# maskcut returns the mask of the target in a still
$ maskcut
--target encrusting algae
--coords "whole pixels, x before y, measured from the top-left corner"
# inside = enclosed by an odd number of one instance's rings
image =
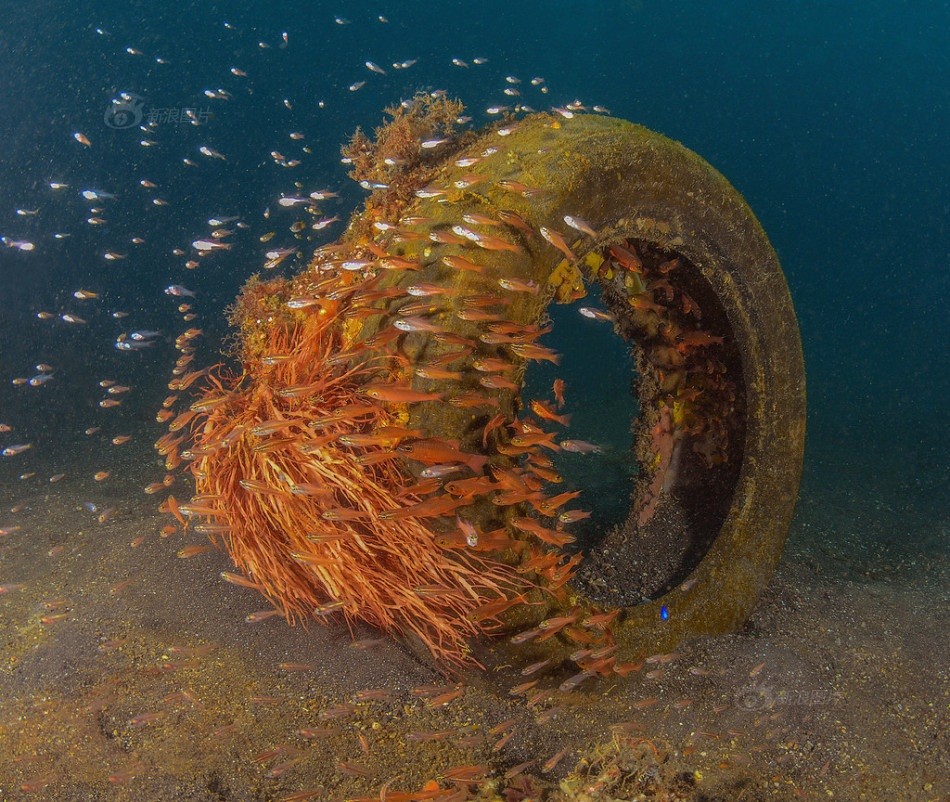
[[[540,587],[566,602],[564,585],[575,561],[511,536],[504,528],[480,532],[461,512],[472,502],[469,492],[432,494],[443,482],[414,475],[402,453],[431,472],[448,464],[460,485],[467,474],[483,475],[487,458],[407,425],[407,405],[440,398],[438,394],[412,390],[407,379],[409,361],[398,346],[403,332],[395,326],[369,342],[353,338],[368,318],[391,314],[387,307],[398,294],[384,287],[388,269],[410,269],[370,240],[320,250],[308,270],[293,280],[251,281],[234,307],[231,320],[241,334],[239,374],[220,367],[209,373],[206,386],[185,416],[191,432],[190,447],[181,451],[196,481],[196,497],[178,508],[198,530],[223,541],[241,575],[225,577],[260,590],[290,621],[339,614],[349,621],[364,621],[387,632],[418,637],[438,660],[450,666],[472,663],[467,640],[499,630],[503,612]],[[411,170],[395,168],[409,163],[420,140],[449,134],[460,109],[455,103],[427,99],[379,132],[374,146],[359,132],[347,150],[357,176],[393,181],[384,206],[371,203],[350,231],[365,229],[367,222],[410,200],[412,194],[402,187],[426,168],[416,159]],[[507,480],[515,493],[539,492],[540,481],[514,475],[493,480],[488,476],[484,485],[500,489]],[[517,552],[527,570],[497,555]],[[604,630],[595,628],[593,639],[602,640]]]
[[[560,686],[563,691],[599,674],[625,674],[636,665],[618,659],[614,631],[627,618],[643,629],[645,613],[595,605],[570,587],[582,555],[571,551],[570,525],[586,515],[570,505],[580,493],[562,490],[550,454],[592,446],[563,437],[559,400],[521,399],[525,366],[536,359],[558,364],[559,355],[538,342],[550,329],[543,312],[552,299],[566,304],[586,295],[586,283],[599,282],[608,311],[597,313],[637,347],[643,420],[638,424],[637,448],[642,467],[628,525],[646,528],[686,474],[713,476],[717,524],[722,524],[749,445],[745,374],[740,339],[705,281],[711,273],[682,254],[688,246],[671,225],[650,217],[583,219],[542,177],[555,172],[574,187],[575,153],[555,149],[562,123],[546,114],[454,136],[462,105],[426,94],[389,112],[394,118],[371,139],[359,131],[343,152],[353,177],[372,193],[339,242],[317,250],[306,270],[292,278],[251,279],[233,308],[239,368],[219,367],[176,380],[177,390],[204,376],[198,396],[159,444],[171,467],[183,460],[195,480],[196,496],[189,504],[167,503],[182,523],[223,542],[239,572],[224,578],[261,591],[290,622],[341,618],[420,641],[444,669],[477,664],[469,643],[518,624],[528,627],[511,638],[561,665],[568,657],[578,668]],[[689,632],[720,631],[738,623],[775,564],[791,509],[787,491],[773,502],[772,524],[760,533],[759,574],[742,579],[745,601],[697,624],[698,611],[711,609],[709,582],[687,583],[670,608],[679,613],[658,639],[660,649]],[[788,479],[797,485],[801,443],[788,444]],[[594,120],[587,169],[596,161],[598,127],[618,122]],[[798,410],[778,423],[798,427]],[[178,342],[187,358],[190,338]]]

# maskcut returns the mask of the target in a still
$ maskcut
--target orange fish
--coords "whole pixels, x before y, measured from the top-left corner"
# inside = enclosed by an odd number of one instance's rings
[[[284,419],[274,419],[262,421],[252,427],[251,432],[258,437],[264,437],[290,427],[295,424],[292,420]]]
[[[677,350],[686,349],[693,347],[702,347],[723,343],[723,337],[719,336],[715,336],[703,331],[691,331],[682,333],[678,339]]]
[[[569,491],[547,499],[539,505],[540,511],[545,514],[553,516],[557,509],[558,509],[568,502],[577,498],[581,495],[581,491]]]
[[[623,267],[632,272],[643,274],[643,266],[642,261],[632,246],[628,248],[618,245],[612,245],[609,250],[611,254]]]
[[[463,375],[462,371],[455,371],[431,365],[416,368],[415,373],[419,377],[432,380],[442,380],[457,381],[462,379]]]
[[[486,778],[490,770],[488,764],[470,764],[468,765],[461,765],[445,770],[441,773],[441,777],[446,780],[454,782],[468,782],[473,783],[482,780]]]
[[[402,444],[396,449],[411,459],[427,465],[458,462],[467,465],[473,472],[478,473],[483,469],[489,459],[483,455],[471,454],[459,450],[459,442],[455,440],[445,440],[438,438],[430,438]]]
[[[549,243],[558,249],[570,261],[575,261],[577,258],[566,241],[563,235],[556,231],[543,226],[538,229],[542,237]]]
[[[540,285],[536,282],[528,280],[523,280],[515,278],[500,278],[496,281],[501,287],[509,291],[520,292],[525,292],[536,295],[540,292]]]
[[[245,618],[246,623],[256,623],[267,619],[273,617],[281,615],[281,611],[274,609],[270,610],[264,610],[248,614]]]
[[[473,349],[470,347],[464,347],[455,351],[448,351],[428,361],[425,366],[438,367],[446,365],[470,355]]]
[[[168,427],[169,431],[174,432],[180,430],[192,420],[197,413],[193,410],[189,410],[178,414]]]
[[[190,545],[180,549],[177,553],[178,558],[188,559],[206,552],[211,548],[205,545]]]
[[[424,283],[419,283],[409,286],[406,290],[408,294],[414,297],[428,297],[446,295],[452,291],[448,289],[434,284]]]
[[[556,632],[577,621],[580,615],[579,611],[567,615],[552,617],[544,620],[538,624],[538,628],[550,632]]]
[[[358,418],[373,414],[378,411],[378,407],[372,404],[351,404],[339,408],[323,417],[319,421],[315,421],[311,424],[311,428],[319,428],[324,425],[337,422],[353,423]]]
[[[556,471],[545,466],[536,465],[532,464],[531,472],[542,478],[547,482],[555,483],[559,483],[563,481],[563,477]],[[530,462],[531,457],[529,457]]]
[[[559,415],[547,404],[539,400],[532,400],[530,403],[531,410],[541,418],[547,420],[558,423],[563,426],[569,425],[572,416],[569,414],[563,415]]]
[[[515,391],[521,390],[518,383],[496,374],[482,376],[479,380],[479,384],[490,389],[499,389]]]
[[[536,446],[541,446],[556,451],[560,450],[559,446],[553,442],[555,432],[532,432],[518,435],[510,439],[513,445],[526,448]]]
[[[479,273],[484,273],[485,267],[461,256],[450,255],[442,257],[442,262],[449,267],[458,270]]]
[[[530,187],[520,182],[512,180],[503,180],[498,182],[499,187],[507,191],[521,195],[526,197],[530,197],[542,194],[542,190]]]
[[[512,607],[524,602],[526,598],[523,593],[512,598],[504,597],[484,604],[472,611],[469,615],[472,621],[483,621],[490,618],[496,619],[504,612]]]
[[[438,517],[451,513],[458,507],[468,503],[464,500],[459,500],[446,496],[437,496],[410,506],[391,510],[386,510],[379,513],[378,517],[384,520],[398,520],[409,517],[427,518]]]
[[[486,406],[500,407],[499,399],[478,393],[463,393],[447,399],[449,404],[462,409]]]
[[[427,239],[426,235],[422,232],[417,232],[405,230],[400,230],[398,234],[393,237],[393,241],[397,243],[405,243],[414,241],[425,240]]]
[[[440,489],[442,485],[441,480],[437,477],[420,481],[412,485],[403,488],[397,495],[398,498],[404,498],[410,495],[416,495],[421,496],[430,494]]]
[[[467,173],[458,180],[454,182],[454,186],[459,189],[466,189],[481,183],[487,180],[488,176],[473,174],[475,173]]]
[[[419,262],[390,255],[381,259],[376,263],[378,267],[387,270],[408,270],[413,271],[421,269],[421,265]]]
[[[229,583],[255,590],[264,590],[260,585],[241,575],[225,571],[220,572],[221,579],[222,578],[229,582]]]
[[[681,297],[680,299],[683,312],[687,315],[693,316],[700,320],[702,316],[701,310],[693,299],[687,293],[681,293]]]
[[[276,495],[284,492],[280,489],[272,486],[263,480],[249,479],[241,479],[238,484],[244,489],[249,492],[271,495]]]
[[[506,372],[514,367],[512,363],[508,360],[496,358],[485,357],[473,360],[472,365],[477,371],[487,373],[493,373]]]
[[[630,296],[628,302],[631,307],[639,311],[649,311],[662,316],[667,311],[665,307],[657,304],[650,300],[645,293],[640,293],[642,294]]]
[[[565,400],[564,396],[565,386],[565,381],[559,378],[554,380],[552,389],[558,409],[564,408]]]
[[[399,308],[397,314],[403,317],[422,315],[430,315],[440,311],[440,306],[426,299],[409,303],[404,305]],[[375,310],[374,308],[373,312],[381,313],[382,310]]]
[[[443,326],[433,323],[424,317],[407,315],[399,318],[392,324],[394,328],[404,332],[422,332],[439,333],[445,330]]]
[[[519,254],[525,251],[519,244],[509,242],[499,237],[484,235],[479,235],[479,239],[475,240],[475,244],[483,249],[495,251],[506,251]]]
[[[486,215],[475,213],[467,213],[462,216],[463,221],[473,225],[496,226],[500,225],[499,221]]]
[[[491,312],[476,308],[464,308],[456,311],[457,318],[471,322],[493,322],[501,319],[501,315],[496,312]]]
[[[520,215],[515,212],[507,210],[499,210],[498,217],[502,222],[519,230],[530,237],[536,234],[529,224]]]
[[[363,389],[364,394],[376,400],[394,403],[409,403],[441,400],[443,394],[417,391],[408,386],[378,382],[365,385]]]
[[[440,230],[429,232],[429,239],[434,242],[443,244],[462,245],[466,245],[470,242],[466,237],[456,234],[450,231]]]
[[[552,545],[561,546],[572,542],[576,539],[571,535],[544,527],[534,519],[522,517],[512,519],[511,524],[521,531],[534,535],[544,542]]]
[[[455,496],[469,498],[477,495],[481,495],[497,488],[497,485],[491,477],[483,476],[478,476],[465,479],[454,480],[449,482],[445,485],[445,489],[451,494]]]
[[[483,431],[482,440],[483,448],[487,448],[487,441],[490,433],[504,424],[506,417],[503,413],[498,413],[486,423]]]
[[[509,305],[511,300],[494,293],[489,293],[479,295],[467,296],[462,299],[462,306],[466,309],[480,308],[490,306]]]
[[[598,237],[597,233],[586,220],[576,216],[566,215],[563,218],[564,222],[572,228],[595,239]]]
[[[556,365],[560,364],[561,355],[551,349],[531,343],[514,343],[509,346],[513,352],[524,359],[549,361]]]

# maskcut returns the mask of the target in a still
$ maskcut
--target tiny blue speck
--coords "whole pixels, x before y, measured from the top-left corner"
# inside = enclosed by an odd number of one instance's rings
[[[669,617],[669,611],[667,605],[662,605],[660,612],[660,616],[661,620],[666,621]]]

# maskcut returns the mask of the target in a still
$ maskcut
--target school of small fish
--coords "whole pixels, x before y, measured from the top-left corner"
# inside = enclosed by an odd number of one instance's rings
[[[129,187],[105,189],[78,186],[55,179],[47,182],[51,197],[34,206],[17,207],[16,216],[22,220],[40,215],[48,204],[55,204],[75,193],[90,205],[82,212],[87,225],[102,232],[102,258],[106,263],[135,260],[135,248],[147,240],[137,235],[126,244],[112,242],[106,233],[111,209],[122,203],[135,186],[149,193],[152,204],[159,208],[169,205],[173,187],[162,188],[147,177],[133,177]],[[216,215],[207,220],[208,231],[196,234],[189,247],[175,247],[170,252],[186,270],[195,270],[217,253],[253,247],[246,241],[239,243],[237,236],[259,226],[238,216]],[[278,209],[301,210],[309,217],[292,221],[288,227],[293,239],[305,244],[313,239],[307,232],[323,232],[342,220],[339,215],[322,215],[319,204],[338,197],[338,193],[325,188],[301,193],[296,182],[292,191],[272,199],[261,212],[265,227],[274,222]],[[106,299],[94,288],[78,288],[71,292],[73,299],[84,302],[80,307],[35,311],[36,319],[52,324],[87,325],[91,315],[107,314],[117,321],[128,317],[130,312],[107,307],[120,299]],[[521,86],[531,87],[540,99],[552,91],[543,77],[534,76],[524,81],[516,75],[505,75],[502,90],[507,102],[488,105],[484,111],[488,118],[536,111],[523,98]],[[43,239],[66,240],[73,232],[53,232],[29,239],[13,230],[0,234],[0,243],[14,251],[41,259],[49,246]],[[162,340],[163,332],[144,329],[118,332],[113,346],[123,352],[143,352]],[[260,264],[264,270],[298,266],[305,251],[299,246],[264,249]],[[248,78],[249,70],[232,65],[220,82],[232,82],[233,88],[203,88],[200,94],[213,101],[234,102],[241,81]],[[9,379],[14,385],[36,388],[49,384],[66,368],[40,362],[33,376],[14,376]],[[182,284],[173,283],[164,288],[165,295],[185,301],[177,308],[187,324],[198,318],[191,301],[199,294]],[[587,105],[576,99],[550,109],[567,119],[577,112],[610,113],[603,105]],[[274,163],[286,168],[300,167],[313,150],[305,144],[297,155],[289,158],[276,149],[269,154]],[[43,443],[7,441],[0,450],[3,457],[15,457],[31,449],[45,448]],[[161,130],[158,121],[139,124],[142,147],[153,147]],[[119,48],[132,58],[150,58],[158,65],[170,66],[170,60],[160,54],[148,54],[145,48],[126,46]],[[275,42],[263,40],[254,43],[258,50],[287,49],[290,44],[290,32],[282,31]],[[208,143],[197,147],[197,155],[211,161],[227,162],[227,155]],[[451,58],[452,66],[467,69],[490,64],[485,56]],[[97,148],[93,132],[77,130],[68,135],[83,149]],[[188,108],[185,113],[191,125],[207,127],[210,142],[215,134],[213,120],[205,120]],[[465,234],[483,248],[504,247],[496,238],[478,237],[470,230]],[[585,221],[567,216],[565,224],[591,236],[595,233]],[[94,33],[112,48],[119,44],[110,29],[95,27]],[[364,66],[372,75],[386,76],[389,69],[367,58]],[[537,293],[537,286],[520,286],[502,279],[501,286],[512,291]],[[418,57],[391,63],[392,71],[408,70],[418,63]],[[194,169],[202,166],[194,153],[180,154],[181,163]],[[121,91],[111,102],[120,105],[134,100],[133,93]],[[445,138],[422,141],[419,147],[433,150],[446,142]],[[0,422],[0,435],[15,432],[15,421]],[[260,243],[267,243],[277,235],[277,228],[258,234]],[[291,143],[306,140],[305,133],[291,130],[286,134]],[[121,400],[107,397],[99,405],[103,409],[121,406]],[[367,85],[368,78],[350,84],[347,91],[354,92]],[[226,20],[220,25],[238,37],[241,31]],[[192,328],[185,333],[188,342],[201,333]],[[335,25],[351,25],[344,17],[333,17]],[[179,362],[188,361],[194,350],[187,349]],[[377,24],[389,24],[389,18],[379,14]],[[20,478],[31,479],[36,473],[26,470]],[[344,265],[345,269],[360,270],[364,265]],[[606,312],[597,312],[597,319],[610,319]],[[458,119],[461,125],[472,121],[470,116]],[[285,98],[284,105],[291,109],[295,102]],[[88,429],[102,430],[99,421]],[[319,100],[316,107],[325,108],[326,100]],[[508,134],[508,127],[498,130],[501,136]],[[445,90],[435,90],[434,96],[445,95]],[[413,322],[400,321],[403,330]],[[459,264],[457,269],[478,269]]]
[[[156,345],[173,343],[178,353],[165,399],[156,403],[155,417],[170,430],[156,444],[169,472],[144,488],[146,495],[165,493],[177,480],[172,470],[202,454],[187,451],[186,431],[194,422],[225,410],[229,394],[207,392],[180,413],[174,409],[182,394],[215,380],[211,370],[195,365],[202,331],[196,323],[204,291],[187,271],[209,270],[217,260],[241,253],[267,274],[282,267],[292,274],[345,215],[325,212],[326,203],[339,203],[340,188],[312,188],[290,178],[286,190],[266,200],[259,220],[217,213],[188,235],[188,243],[171,248],[168,273],[154,276],[155,303],[174,303],[182,326],[173,332],[149,327],[140,310],[121,308],[121,298],[104,291],[91,275],[67,290],[61,307],[36,310],[35,319],[66,332],[110,319],[121,327],[110,344],[130,361],[125,377],[88,375],[102,396],[82,426],[83,436],[101,444],[92,480],[107,484],[117,479],[108,450],[130,443],[135,424],[123,415],[123,398],[134,391],[145,358],[154,370],[164,371]],[[596,458],[606,447],[562,434],[572,419],[564,410],[570,390],[560,377],[551,387],[551,397],[524,400],[534,419],[492,416],[483,429],[483,445],[503,432],[511,454],[527,455],[531,470],[486,472],[486,457],[461,451],[458,445],[392,424],[339,436],[339,446],[362,450],[368,467],[385,451],[424,466],[411,496],[426,499],[379,514],[380,519],[441,518],[455,522],[442,544],[477,554],[501,547],[507,535],[481,531],[455,510],[477,497],[492,494],[496,505],[526,504],[554,523],[548,527],[532,516],[513,517],[512,528],[558,549],[574,540],[566,528],[591,516],[588,510],[567,507],[581,495],[577,490],[549,496],[540,491],[543,483],[560,481],[552,454],[567,452]],[[479,388],[447,396],[379,380],[364,384],[365,408],[348,408],[338,421],[323,419],[312,426],[316,434],[397,404],[443,401],[460,408],[492,407],[493,390],[519,391],[515,367],[533,360],[559,364],[559,354],[535,341],[545,330],[514,326],[498,310],[513,296],[538,294],[542,288],[535,282],[499,277],[486,297],[469,299],[457,316],[486,325],[482,343],[508,348],[507,358],[479,354],[474,343],[459,342],[454,358],[413,366],[418,378],[460,382],[463,369],[455,361],[473,355],[463,370],[477,377]],[[142,235],[118,243],[109,236],[109,216],[134,192],[145,192],[157,217],[175,200],[175,190],[137,174],[124,186],[95,187],[90,169],[90,183],[78,185],[52,178],[47,195],[16,208],[18,223],[40,217],[48,207],[81,198],[75,224],[101,244],[102,272],[135,265],[137,248],[147,241],[149,220],[142,220]],[[556,718],[565,695],[597,675],[626,676],[644,664],[617,663],[613,647],[594,644],[571,655],[582,671],[561,681],[555,691],[536,689],[537,677],[511,688],[541,725]],[[264,498],[280,493],[322,501],[324,527],[309,534],[310,543],[336,544],[345,532],[358,531],[371,513],[361,508],[336,506],[317,482],[279,476],[272,482],[247,477],[238,484],[247,495]],[[503,232],[525,226],[515,215],[494,217],[471,214],[449,230],[429,233],[433,243],[471,247],[472,258],[448,254],[441,261],[452,270],[481,273],[477,252],[519,249]],[[517,129],[517,116],[535,111],[525,96],[542,101],[553,92],[544,78],[504,75],[501,101],[483,109],[487,119],[503,118],[498,144],[481,158],[504,154],[504,138]],[[38,476],[26,461],[44,451],[42,464],[54,463],[58,437],[21,438],[17,420],[0,412],[0,454],[22,481],[60,482],[66,473]],[[378,799],[466,800],[469,785],[490,776],[488,765],[474,764],[440,770],[439,779],[414,794],[381,790]],[[4,378],[43,404],[68,372],[86,373],[85,366],[39,355],[29,370]],[[447,335],[425,312],[443,289],[417,282],[406,293],[419,307],[404,306],[381,338],[417,333]],[[182,526],[212,537],[226,537],[231,530],[208,496],[180,504],[170,495],[161,504]],[[510,639],[515,643],[540,642],[566,630],[604,630],[618,611],[589,616],[574,608]],[[45,257],[53,240],[68,240],[75,230],[27,235],[8,222],[0,240],[20,267]],[[229,155],[215,148],[215,121],[191,112],[187,123],[206,129],[206,145],[170,156],[192,170],[227,169]],[[478,736],[455,728],[413,733],[410,740],[491,743],[492,754],[505,750],[519,729],[509,720]],[[372,293],[372,276],[419,267],[390,254],[370,254],[333,263],[332,268],[366,278],[365,293]],[[326,726],[298,730],[303,739],[323,738],[362,704],[392,700],[389,689],[365,689],[351,701],[321,711]],[[266,156],[265,163],[291,172],[312,155],[308,133],[292,129]],[[566,215],[564,233],[543,227],[530,235],[547,241],[561,258],[577,260],[566,232],[596,239],[597,228],[578,216]],[[241,83],[253,72],[253,57],[246,56],[200,94],[213,103],[235,103]],[[357,92],[417,64],[421,57],[385,63],[367,58],[343,94]],[[262,421],[227,438],[252,435],[268,451],[279,451],[291,425],[285,418]],[[304,760],[303,751],[286,744],[254,757],[274,780]],[[466,693],[463,684],[415,688],[411,692],[429,711],[445,708]],[[549,576],[553,587],[565,582],[581,558],[539,554],[532,568]],[[235,25],[220,23],[239,47],[281,51],[293,46],[290,31],[252,43]],[[373,778],[368,741],[361,736],[362,759],[339,760],[334,770],[344,777]],[[93,129],[70,131],[77,163],[101,145]],[[582,112],[609,113],[607,108],[574,100],[549,108],[564,121]],[[418,598],[454,604],[453,589],[434,583],[411,588]],[[320,286],[286,301],[292,310],[320,310],[324,301]],[[167,725],[167,709],[134,714],[127,723],[136,730]],[[376,230],[398,239],[425,220],[377,221]],[[112,521],[121,511],[98,499],[82,504],[102,525]],[[139,125],[142,148],[165,147],[158,122]],[[331,598],[311,612],[318,619],[349,612],[349,602]],[[535,765],[543,774],[552,773],[574,749],[565,745]],[[490,621],[524,596],[480,606],[477,617]],[[462,70],[491,69],[488,57],[452,57],[451,65]],[[171,63],[144,45],[123,47],[129,58],[151,58],[160,67]],[[621,248],[610,261],[618,270],[636,271],[637,255]],[[131,782],[145,770],[137,763],[107,778],[115,786]],[[176,550],[183,561],[201,557],[212,547],[192,542]],[[613,325],[612,313],[585,305],[578,315]],[[223,580],[260,591],[260,586],[241,573],[222,572]],[[173,659],[199,660],[209,652],[172,646]],[[503,182],[505,191],[532,198],[539,190],[516,182]],[[311,385],[288,385],[280,390],[283,399],[306,397]],[[41,619],[46,628],[69,617],[54,604]],[[40,793],[54,778],[40,774],[21,790]],[[283,614],[276,608],[248,614],[245,620],[254,624]],[[440,137],[419,141],[420,151],[437,151],[450,140]],[[0,595],[17,592],[23,583],[0,575]],[[314,670],[308,663],[284,662],[277,667],[288,674]],[[299,550],[294,558],[318,571],[321,557]],[[523,678],[543,674],[549,661],[539,661],[520,670]],[[186,690],[168,698],[168,705],[200,703]],[[699,349],[717,341],[696,332],[686,346]],[[94,29],[106,47],[117,47],[116,38],[105,28]],[[264,358],[278,372],[288,357],[275,352]],[[426,187],[415,192],[418,198],[438,197],[446,188]],[[649,657],[660,673],[677,655]],[[475,186],[481,180],[472,173],[456,183],[457,190]],[[319,791],[298,791],[283,799],[322,798]],[[508,770],[509,780],[531,767],[532,760]],[[661,419],[657,442],[669,434],[670,420]],[[14,536],[20,527],[4,523],[0,537]],[[113,104],[130,103],[132,93],[118,92]],[[132,584],[126,579],[110,589],[117,596]],[[353,649],[369,649],[379,641],[354,641]],[[345,17],[333,17],[330,26],[351,26]],[[273,704],[274,698],[249,697],[257,705]],[[378,183],[362,182],[367,192],[386,188]],[[101,649],[119,648],[119,640],[104,642]],[[456,164],[466,169],[479,161],[472,158]]]

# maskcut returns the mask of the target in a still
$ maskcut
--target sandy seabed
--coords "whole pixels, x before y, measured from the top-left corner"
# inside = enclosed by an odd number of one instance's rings
[[[227,555],[213,550],[185,560],[175,555],[183,546],[205,542],[197,534],[158,536],[168,519],[155,513],[156,498],[140,494],[156,459],[144,444],[127,445],[125,469],[112,482],[94,483],[91,470],[76,468],[54,486],[38,479],[0,486],[0,527],[21,527],[0,539],[0,586],[15,585],[0,595],[0,799],[89,800],[278,800],[311,789],[314,799],[337,800],[412,790],[460,765],[487,764],[495,781],[472,787],[472,798],[516,800],[769,800],[773,799],[940,800],[950,796],[947,726],[948,614],[946,553],[925,548],[946,533],[946,522],[887,504],[856,506],[844,471],[825,455],[804,486],[797,518],[778,574],[742,632],[684,645],[669,662],[654,661],[627,678],[591,683],[567,695],[555,692],[561,675],[533,675],[553,693],[530,704],[508,691],[526,679],[508,651],[487,643],[476,653],[489,668],[460,677],[460,696],[437,708],[418,696],[420,686],[455,686],[415,651],[367,630],[349,633],[343,625],[289,628],[279,617],[250,624],[244,618],[266,606],[256,594],[221,581]],[[917,533],[923,551],[882,549],[875,528],[889,524]],[[102,526],[81,504],[89,499],[119,512]],[[502,776],[525,761],[534,761],[511,781]],[[563,758],[547,772],[543,766],[564,749]],[[837,475],[837,484],[818,481],[825,471]]]

